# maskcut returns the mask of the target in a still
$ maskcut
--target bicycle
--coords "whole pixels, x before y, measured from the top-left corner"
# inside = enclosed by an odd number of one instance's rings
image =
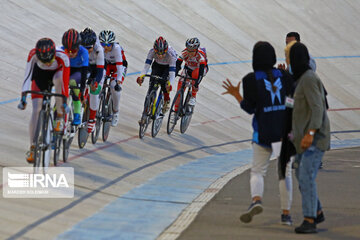
[[[154,75],[148,75],[148,74],[144,76],[154,78],[154,85],[152,89],[149,94],[147,94],[144,105],[144,108],[141,119],[139,123],[140,127],[139,128],[139,136],[141,140],[144,136],[151,119],[152,121],[152,129],[151,134],[153,138],[157,135],[161,127],[163,118],[162,110],[164,103],[164,99],[163,94],[161,89],[161,85],[160,81],[165,81],[162,77]]]
[[[106,142],[108,138],[111,126],[111,125],[113,110],[111,92],[110,86],[110,82],[114,80],[113,75],[112,77],[113,73],[112,71],[109,76],[105,76],[104,82],[103,86],[99,95],[99,107],[96,114],[96,120],[95,129],[92,133],[92,143],[95,144],[97,140],[100,133],[101,125],[102,127],[102,138],[104,142]]]
[[[68,104],[69,108],[69,112],[66,115],[66,122],[64,127],[64,131],[62,139],[62,143],[63,149],[62,153],[63,155],[63,161],[66,162],[68,158],[69,152],[70,147],[77,130],[77,125],[76,127],[73,123],[74,118],[73,105],[72,97],[69,97]],[[75,86],[69,86],[70,92],[69,96],[72,96],[74,89],[79,89],[79,87]]]
[[[81,123],[78,127],[78,145],[80,149],[84,148],[87,142],[89,134],[87,130],[87,123],[89,119],[90,110],[89,101],[89,88],[90,87],[86,86],[84,94],[84,101],[83,101],[80,115],[81,117]]]
[[[180,130],[181,133],[185,133],[190,123],[194,109],[194,106],[189,105],[189,101],[192,95],[192,80],[198,80],[187,76],[177,75],[184,79],[181,86],[181,89],[178,90],[174,98],[170,108],[168,120],[167,125],[167,133],[170,135],[174,129],[178,121],[181,117]]]
[[[66,97],[61,94],[52,93],[45,91],[44,92],[38,91],[24,91],[24,98],[28,94],[37,94],[43,96],[42,107],[40,111],[37,123],[34,137],[33,141],[35,145],[34,154],[34,173],[39,173],[41,164],[44,175],[46,171],[50,164],[50,157],[51,143],[52,137],[54,133],[54,129],[53,120],[54,120],[53,113],[51,105],[51,97],[61,97],[63,100],[64,108],[67,109],[66,101]],[[55,148],[57,149],[59,148],[58,144],[62,142],[57,141],[53,144],[56,144]],[[19,103],[18,109],[23,107],[22,102],[21,105]]]

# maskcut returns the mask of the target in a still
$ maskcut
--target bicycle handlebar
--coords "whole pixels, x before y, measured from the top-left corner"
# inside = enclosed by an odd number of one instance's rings
[[[155,78],[157,80],[166,80],[164,78],[156,75],[147,74],[143,76],[146,77]]]
[[[179,74],[175,75],[178,76],[179,76],[179,77],[191,80],[195,80],[195,81],[199,79],[197,79],[189,77]]]

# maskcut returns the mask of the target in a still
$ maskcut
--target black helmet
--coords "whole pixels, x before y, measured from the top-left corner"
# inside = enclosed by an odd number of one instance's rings
[[[168,49],[168,44],[166,40],[166,39],[161,36],[157,38],[154,43],[153,48],[155,52],[156,53],[161,55],[166,53]]]
[[[62,43],[65,49],[68,50],[74,50],[78,49],[80,44],[81,40],[80,34],[76,30],[72,28],[65,32],[62,38]]]
[[[81,40],[81,45],[85,46],[93,46],[95,44],[96,40],[96,33],[89,27],[86,28],[80,32]]]
[[[54,57],[56,52],[55,43],[49,38],[41,38],[36,44],[36,55],[39,60],[44,63],[47,63],[51,61]]]
[[[192,49],[190,50],[197,49],[198,49],[200,45],[200,42],[198,38],[194,37],[195,38],[191,38],[187,40],[185,45],[187,49]]]

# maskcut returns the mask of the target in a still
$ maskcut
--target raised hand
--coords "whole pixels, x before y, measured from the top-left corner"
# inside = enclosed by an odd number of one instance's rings
[[[222,95],[227,94],[229,94],[233,96],[237,99],[239,103],[241,102],[243,98],[240,93],[240,89],[241,81],[237,84],[237,86],[232,85],[232,84],[229,79],[226,79],[226,81],[223,81],[223,87],[226,91],[227,92],[223,92]]]

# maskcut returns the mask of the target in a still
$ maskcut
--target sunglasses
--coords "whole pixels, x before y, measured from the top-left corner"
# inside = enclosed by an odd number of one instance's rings
[[[114,44],[110,43],[103,43],[102,41],[101,45],[104,47],[110,47]]]
[[[91,45],[87,46],[83,46],[87,49],[88,49],[88,50],[93,48],[94,46],[95,45]]]
[[[156,54],[160,56],[162,56],[166,54],[168,52],[164,51],[162,52],[156,51],[155,52]]]
[[[46,62],[42,61],[40,62],[43,62],[45,64],[51,64],[55,61],[55,57],[53,58],[49,61],[44,61]]]
[[[65,49],[66,54],[67,53],[71,53],[76,54],[77,53],[79,49]]]

